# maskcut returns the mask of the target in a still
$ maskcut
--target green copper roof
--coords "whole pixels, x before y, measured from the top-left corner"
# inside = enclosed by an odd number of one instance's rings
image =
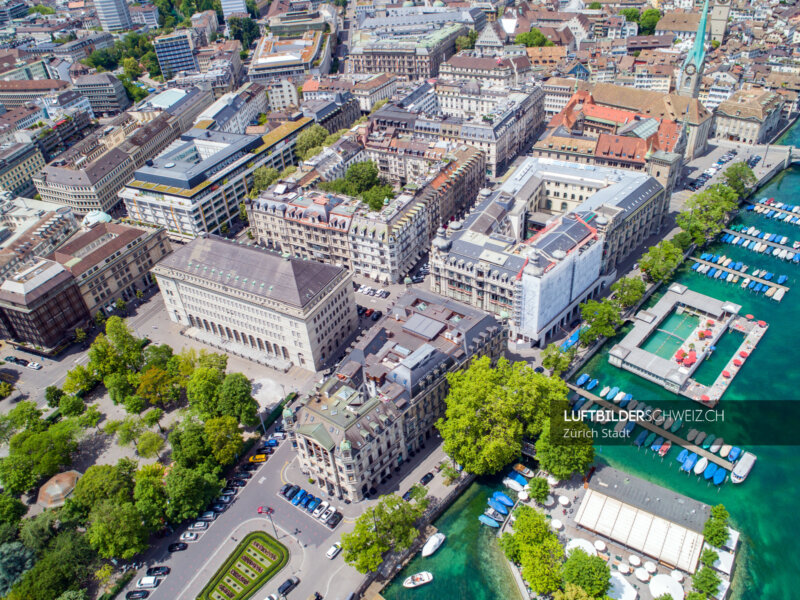
[[[699,72],[705,60],[705,45],[707,29],[707,20],[709,4],[709,0],[705,0],[701,17],[698,27],[698,31],[695,38],[692,50],[689,52],[683,65],[683,69],[692,62]]]
[[[296,432],[299,434],[308,436],[318,442],[321,446],[327,450],[332,451],[335,445],[333,440],[326,430],[324,426],[319,424],[315,425],[308,424],[297,427]]]

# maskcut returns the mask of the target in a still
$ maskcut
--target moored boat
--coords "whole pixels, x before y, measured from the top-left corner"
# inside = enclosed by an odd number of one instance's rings
[[[714,440],[716,439],[714,434],[709,434],[703,442],[702,444],[702,448],[705,449],[709,449]]]
[[[505,505],[498,501],[492,498],[488,498],[488,503],[490,507],[499,513],[503,515],[507,515],[509,511]]]
[[[668,440],[666,440],[661,446],[658,451],[658,454],[662,457],[666,456],[666,455],[669,451],[670,450],[672,445],[672,441]]]
[[[587,390],[590,391],[594,389],[599,383],[599,379],[592,379],[586,387]]]
[[[504,493],[500,491],[493,492],[492,498],[497,501],[509,507],[513,507],[514,503],[510,497]]]
[[[403,583],[403,587],[408,588],[415,588],[429,583],[433,580],[433,576],[430,572],[424,571],[423,572],[417,573],[405,579]],[[495,526],[498,526],[495,521]]]
[[[674,422],[674,419],[671,417],[667,417],[664,423],[663,424],[663,428],[668,431]]]
[[[605,397],[605,399],[610,401],[611,400],[618,394],[619,390],[618,386],[614,386],[608,393]]]
[[[435,533],[427,540],[422,549],[421,554],[424,558],[430,556],[435,553],[445,540],[446,536],[442,533]]]
[[[682,427],[683,423],[682,419],[678,418],[670,428],[670,431],[674,433],[675,432],[676,432]]]
[[[576,384],[579,387],[583,387],[583,386],[589,379],[589,374],[584,373],[577,379]]]
[[[692,453],[688,455],[681,468],[684,471],[689,472],[694,466],[698,458],[696,453]]]
[[[645,429],[637,436],[634,442],[634,443],[637,447],[641,447],[643,445],[646,438],[649,432]]]
[[[607,386],[603,387],[600,393],[600,397],[606,397],[610,390],[611,389],[610,386]]]
[[[664,440],[664,438],[660,436],[651,444],[650,449],[655,452],[658,452],[663,444]]]
[[[513,470],[508,473],[507,477],[518,482],[520,485],[524,486],[528,483],[526,478],[512,469]]]
[[[635,428],[636,427],[636,423],[632,421],[628,421],[625,426],[624,429],[625,435],[629,437]]]
[[[687,441],[692,442],[695,438],[699,432],[695,429],[691,429],[688,434],[687,439]]]
[[[503,479],[502,483],[507,487],[517,492],[523,491],[523,485],[516,481],[508,477]]]
[[[622,399],[626,396],[625,392],[621,391],[615,396],[614,395],[613,401],[618,404],[621,403]]]
[[[729,453],[727,458],[731,462],[735,462],[739,457],[741,453],[741,449],[738,447],[733,447]]]
[[[499,528],[500,524],[495,520],[487,516],[482,514],[478,518],[480,522],[487,526],[495,528]]]
[[[651,432],[646,439],[644,443],[645,447],[649,447],[652,445],[656,438],[656,434],[653,432]]]
[[[613,430],[616,433],[620,434],[627,424],[627,420],[619,420],[614,427]]]
[[[713,483],[716,485],[721,485],[725,480],[727,478],[728,472],[726,469],[719,467],[716,471],[713,476]]]
[[[698,432],[697,436],[695,437],[695,441],[694,443],[699,446],[705,438],[708,435],[704,432]]]
[[[689,452],[686,448],[682,449],[678,456],[676,460],[681,464],[685,461],[688,456]]]
[[[631,399],[628,404],[627,408],[628,410],[632,410],[636,408],[639,404],[639,403],[640,402],[635,399]]]
[[[708,465],[709,461],[706,457],[701,457],[693,467],[693,471],[695,475],[699,475],[703,473]]]
[[[620,403],[620,408],[624,408],[629,404],[632,399],[632,395],[628,392],[623,398]]]
[[[722,458],[726,458],[729,454],[731,449],[732,449],[732,445],[727,444],[723,444],[721,448],[720,449],[719,454]]]
[[[502,523],[504,520],[504,516],[493,509],[489,507],[485,510],[483,514],[492,519],[498,522]]]
[[[703,473],[704,480],[710,480],[714,475],[719,467],[715,463],[709,462],[709,463]]]
[[[534,476],[534,472],[520,463],[518,463],[513,466],[514,471],[522,475],[527,478],[531,478]]]
[[[709,451],[713,453],[717,453],[720,449],[724,443],[724,439],[721,437],[717,437],[709,447]]]
[[[743,482],[749,474],[756,461],[757,457],[750,452],[745,452],[740,460],[736,464],[731,474],[731,481],[736,484]]]

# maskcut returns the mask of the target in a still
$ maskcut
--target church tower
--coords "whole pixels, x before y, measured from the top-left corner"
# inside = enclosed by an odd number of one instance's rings
[[[715,0],[714,6],[712,7],[710,19],[710,32],[712,41],[718,41],[721,45],[724,41],[727,31],[728,20],[730,12],[730,7],[729,0]]]
[[[709,0],[705,0],[702,13],[697,32],[692,49],[687,55],[680,72],[677,90],[679,95],[688,97],[697,98],[699,94],[699,89],[702,77],[705,61],[705,46],[707,34],[707,27],[709,4]]]

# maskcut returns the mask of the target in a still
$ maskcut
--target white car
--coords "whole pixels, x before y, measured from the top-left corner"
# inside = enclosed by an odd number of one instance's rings
[[[191,531],[202,530],[204,530],[208,528],[208,522],[204,521],[198,521],[190,525],[188,529]]]
[[[198,534],[193,532],[183,532],[180,537],[180,541],[184,542],[195,541],[198,539]]]
[[[319,519],[322,523],[326,523],[335,512],[336,512],[334,507],[330,506],[319,518]]]
[[[339,542],[335,542],[329,549],[326,553],[326,557],[329,559],[333,559],[338,555],[341,550],[341,545]]]
[[[314,517],[319,518],[329,507],[330,506],[328,502],[324,501],[323,501],[312,513]]]
[[[34,370],[40,370],[42,367],[42,365],[38,363],[34,362],[29,362],[31,363],[28,363],[27,367]]]
[[[157,577],[151,576],[148,576],[141,578],[137,581],[136,586],[138,588],[151,589],[155,588],[159,585],[160,581]]]

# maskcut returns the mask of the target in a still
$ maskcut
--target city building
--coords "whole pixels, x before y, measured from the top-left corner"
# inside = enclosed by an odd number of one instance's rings
[[[452,23],[422,34],[414,35],[397,35],[392,32],[359,32],[352,42],[346,65],[346,72],[351,73],[390,73],[409,80],[429,79],[438,75],[440,65],[451,57],[455,52],[455,42],[456,38],[467,33],[467,28],[463,25]]]
[[[298,83],[311,74],[329,73],[330,68],[331,48],[325,35],[318,31],[309,31],[299,38],[280,39],[269,34],[261,37],[256,46],[248,71],[248,75],[251,81],[262,82],[284,79],[289,79]]]
[[[295,121],[289,121],[263,136],[234,134],[200,129],[193,129],[182,135],[179,140],[148,164],[138,169],[119,195],[124,200],[127,213],[133,220],[165,227],[175,239],[188,240],[202,233],[214,233],[226,230],[239,213],[239,203],[246,199],[252,188],[254,170],[263,166],[275,168],[280,171],[295,163],[294,147],[298,134],[313,123],[310,119],[302,117]]]
[[[578,80],[573,78],[551,77],[541,83],[541,86],[545,95],[544,102],[544,107],[545,115],[548,120],[553,116],[561,112],[572,97],[578,86]]]
[[[20,269],[22,265],[30,264],[42,256],[46,256],[73,234],[78,226],[76,218],[69,207],[27,198],[16,197],[9,192],[0,192],[0,281],[4,280],[11,274]]]
[[[213,42],[196,50],[196,56],[198,63],[200,72],[205,73],[211,70],[220,68],[220,61],[226,61],[230,63],[229,69],[235,81],[235,86],[239,85],[243,77],[243,67],[240,56],[242,50],[242,46],[240,40],[230,40],[219,38]]]
[[[669,201],[662,186],[647,174],[539,158],[528,158],[518,166],[498,189],[482,191],[477,204],[463,222],[452,222],[446,230],[440,229],[433,241],[430,258],[432,291],[508,319],[511,341],[522,346],[537,344],[543,347],[552,337],[570,332],[572,321],[580,315],[580,304],[596,295],[615,278],[615,267],[650,236],[658,232],[668,209]]]
[[[242,350],[259,360],[286,365],[294,365],[310,370],[321,370],[356,329],[358,320],[351,275],[344,268],[312,261],[285,257],[253,245],[244,245],[211,235],[202,235],[176,250],[153,268],[170,319],[182,326],[198,330],[212,343]]]
[[[0,190],[8,191],[17,196],[33,196],[36,192],[31,178],[46,164],[41,152],[34,144],[26,143],[11,143],[0,148]]]
[[[235,67],[233,63],[226,59],[220,59],[210,62],[206,71],[196,72],[179,72],[170,82],[170,84],[180,88],[205,88],[211,90],[215,99],[221,98],[224,94],[234,91],[238,85],[235,71]]]
[[[37,98],[36,104],[42,107],[45,112],[45,116],[50,119],[59,120],[72,109],[76,109],[87,114],[91,119],[95,118],[90,102],[85,96],[74,90],[69,90],[63,92],[51,94]]]
[[[311,118],[317,123],[332,133],[344,128],[349,128],[361,114],[360,103],[351,93],[347,92],[336,93],[331,99],[304,100],[300,107],[304,116]]]
[[[59,45],[54,48],[52,52],[55,56],[76,62],[85,59],[95,51],[111,48],[114,43],[114,38],[112,34],[104,32],[95,32],[83,37]]]
[[[531,62],[526,56],[516,56],[503,58],[499,60],[494,58],[474,56],[467,50],[454,55],[441,65],[439,73],[441,78],[468,80],[475,79],[483,86],[513,87],[527,82],[531,74]]]
[[[0,103],[7,109],[14,108],[27,103],[33,103],[40,97],[45,95],[64,91],[70,86],[69,82],[52,79],[42,79],[40,80],[12,80],[10,81],[0,80]]]
[[[358,27],[359,31],[374,31],[380,33],[391,32],[398,35],[423,34],[454,24],[462,25],[479,32],[485,27],[487,20],[485,13],[476,7],[458,8],[414,6],[394,10],[395,14],[379,17],[368,17],[360,21]]]
[[[247,14],[248,12],[245,0],[221,0],[222,13],[226,22],[230,15],[241,13]]]
[[[332,27],[336,29],[336,21],[335,14],[324,5],[320,4],[314,5],[307,2],[292,2],[286,12],[270,15],[267,20],[270,32],[277,36],[290,37],[298,37],[310,30],[324,32]]]
[[[14,19],[19,19],[28,16],[28,6],[22,2],[12,0],[8,0],[0,5],[0,25],[5,25]]]
[[[181,29],[168,34],[156,37],[152,42],[156,53],[161,71],[166,79],[170,79],[172,75],[181,71],[199,71],[199,64],[194,54],[195,48],[195,29]]]
[[[247,126],[256,121],[259,115],[267,112],[267,96],[263,85],[253,82],[249,82],[240,88],[237,92],[225,94],[200,114],[195,121],[195,127],[239,134],[244,134]]]
[[[132,21],[126,0],[94,0],[94,5],[97,16],[104,31],[122,31],[132,29]]]
[[[110,116],[116,115],[127,109],[131,104],[123,85],[113,74],[107,72],[80,76],[73,83],[76,90],[87,98],[95,115]]]
[[[367,160],[363,147],[350,136],[343,136],[330,146],[323,148],[321,152],[302,162],[301,172],[306,169],[314,171],[320,180],[329,181],[344,177],[349,167],[353,164]]]
[[[193,14],[191,18],[192,28],[201,32],[202,36],[207,40],[211,37],[211,35],[217,32],[219,26],[217,14],[215,10],[207,10],[202,12]]]
[[[398,78],[388,72],[378,74],[359,74],[313,77],[305,81],[302,88],[304,100],[331,99],[336,93],[349,92],[358,99],[362,113],[369,113],[377,102],[391,98],[396,93]]]
[[[136,290],[145,290],[153,284],[148,271],[172,250],[164,228],[150,228],[110,222],[97,222],[72,237],[46,258],[63,266],[74,278],[91,316],[100,311],[110,313],[117,298],[127,301],[135,298]]]
[[[57,120],[45,118],[29,128],[15,131],[13,138],[18,142],[34,144],[41,152],[45,161],[49,162],[70,146],[78,142],[86,136],[93,128],[91,113],[84,112],[81,108],[71,108],[61,113]]]
[[[40,260],[34,264],[26,267],[0,284],[0,337],[36,347],[46,352],[54,350],[66,343],[71,343],[74,337],[74,330],[85,325],[89,319],[89,315],[75,281],[71,274],[59,264],[48,260]]]
[[[298,107],[300,102],[298,92],[296,87],[290,80],[283,78],[284,79],[274,80],[269,82],[266,89],[268,100],[269,110],[274,111],[284,110],[290,107]]]
[[[334,374],[283,415],[302,470],[314,478],[320,494],[328,494],[347,501],[359,501],[375,493],[374,489],[436,435],[435,423],[445,412],[444,399],[448,390],[446,374],[464,369],[474,357],[488,356],[494,361],[499,357],[505,344],[506,333],[501,323],[485,312],[422,290],[412,290],[400,297],[387,315],[371,328],[347,355]]]
[[[158,19],[159,15],[158,8],[152,4],[141,4],[137,6],[129,6],[129,11],[132,23],[135,24],[144,25],[150,28],[155,29],[159,27]]]
[[[784,104],[784,98],[778,93],[760,88],[750,88],[737,91],[728,99],[720,103],[716,108],[714,118],[714,134],[717,139],[729,140],[751,145],[769,143],[780,129],[782,108]]]
[[[29,103],[11,109],[1,114],[0,115],[0,142],[4,143],[13,137],[13,133],[20,129],[24,129],[46,118],[44,111],[39,106]]]

